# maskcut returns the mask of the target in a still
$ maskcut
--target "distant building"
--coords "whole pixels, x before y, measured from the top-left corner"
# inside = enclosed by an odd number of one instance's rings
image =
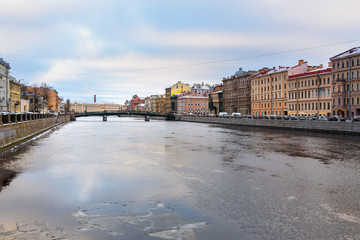
[[[10,96],[9,107],[9,111],[14,113],[17,112],[21,112],[21,101],[20,103],[21,95],[21,86],[20,82],[15,79],[14,77],[10,76]]]
[[[251,92],[250,94],[251,87],[250,85],[251,81],[251,77],[259,72],[253,71],[243,71],[241,67],[233,76],[227,78],[223,78],[222,83],[223,81],[223,107],[224,107],[223,111],[229,113],[229,114],[234,113],[241,113],[245,115],[251,114]]]
[[[119,112],[121,110],[121,106],[120,104],[112,103],[101,103],[102,110],[106,112]]]
[[[177,99],[177,113],[180,114],[205,114],[209,112],[208,109],[208,102],[209,98],[199,94],[190,94],[188,95],[179,95]]]
[[[155,98],[155,111],[153,112],[160,113],[166,113],[166,99],[165,95],[157,95],[159,96]]]
[[[333,115],[338,115],[346,117],[354,117],[354,115],[360,115],[360,47],[355,47],[337,55],[331,58],[330,59],[332,67],[332,82],[333,86],[332,103],[332,111]]]
[[[222,112],[224,111],[223,106],[223,85],[221,84],[222,85],[215,86],[213,90],[214,91],[209,94],[209,107],[210,113],[217,115],[220,113],[218,112]]]
[[[165,89],[165,104],[166,112],[175,112],[174,105],[174,100],[172,104],[171,97],[173,96],[182,93],[186,92],[191,93],[191,89],[190,86],[179,81],[177,83],[170,87]]]
[[[191,93],[196,94],[205,95],[205,94],[207,95],[211,93],[213,88],[215,87],[208,84],[204,84],[204,82],[200,84],[194,84],[191,88]]]
[[[141,99],[135,94],[132,98],[130,102],[130,109],[128,110],[132,111],[136,111],[137,109],[137,105],[141,103]]]
[[[11,70],[10,64],[6,62],[1,58],[0,59],[0,112],[5,112],[9,111],[9,108],[10,88],[9,80],[10,76],[10,68]]]

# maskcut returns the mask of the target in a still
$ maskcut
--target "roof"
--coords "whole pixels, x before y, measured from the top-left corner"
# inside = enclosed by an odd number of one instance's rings
[[[178,97],[178,99],[185,98],[203,98],[207,99],[209,98],[202,95],[196,94],[189,94],[191,95],[186,95]]]
[[[10,68],[10,64],[3,60],[3,58],[0,58],[0,63],[8,68]]]
[[[343,58],[357,54],[360,54],[360,47],[355,47],[353,48],[348,50],[344,52],[334,56],[335,57],[330,58],[331,61],[338,59]]]
[[[289,76],[288,79],[292,79],[302,77],[316,75],[321,74],[330,73],[332,72],[332,68],[330,67],[327,68],[317,69],[303,73]]]

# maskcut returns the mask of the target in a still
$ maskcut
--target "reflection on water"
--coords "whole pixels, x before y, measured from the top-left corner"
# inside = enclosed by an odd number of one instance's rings
[[[359,137],[309,133],[179,122],[154,121],[146,122],[142,119],[109,117],[107,123],[96,117],[82,118],[47,133],[12,153],[2,156],[0,168],[10,176],[0,194],[0,239],[166,239],[238,239],[240,235],[242,239],[338,239],[343,238],[360,239],[360,209],[358,202],[360,195],[359,176],[360,158]]]

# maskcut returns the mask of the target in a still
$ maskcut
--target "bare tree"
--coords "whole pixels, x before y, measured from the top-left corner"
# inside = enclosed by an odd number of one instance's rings
[[[71,102],[70,104],[70,99],[67,99],[65,105],[65,109],[64,109],[66,114],[67,113],[70,111],[70,106]]]
[[[38,83],[34,83],[32,86],[33,91],[34,95],[34,111],[36,112],[40,112],[41,106],[42,108],[41,94],[40,89]]]

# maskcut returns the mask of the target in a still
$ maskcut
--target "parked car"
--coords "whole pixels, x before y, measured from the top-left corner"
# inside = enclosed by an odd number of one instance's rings
[[[227,117],[228,116],[227,112],[219,112],[219,117]]]
[[[323,115],[321,115],[318,120],[321,121],[327,121],[327,116]]]
[[[284,117],[279,115],[277,116],[276,117],[277,120],[282,120],[283,118]]]
[[[283,115],[282,118],[285,120],[289,120],[291,118],[287,115]]]
[[[247,115],[247,118],[250,119],[253,117],[251,115]]]
[[[266,119],[270,119],[270,116],[268,115],[264,115],[263,118]]]
[[[353,120],[355,122],[360,122],[360,115],[356,116],[355,116]]]
[[[240,113],[232,113],[232,117],[235,117],[242,118],[242,114]]]
[[[340,119],[340,117],[336,115],[332,115],[334,116],[329,117],[328,121],[339,121]]]
[[[307,117],[305,115],[301,115],[299,118],[299,120],[307,120]]]
[[[290,118],[292,120],[299,120],[299,117],[294,115],[291,115]]]
[[[317,120],[317,117],[315,115],[311,115],[307,118],[310,120]]]
[[[340,121],[345,122],[345,118],[344,117],[340,117]]]

